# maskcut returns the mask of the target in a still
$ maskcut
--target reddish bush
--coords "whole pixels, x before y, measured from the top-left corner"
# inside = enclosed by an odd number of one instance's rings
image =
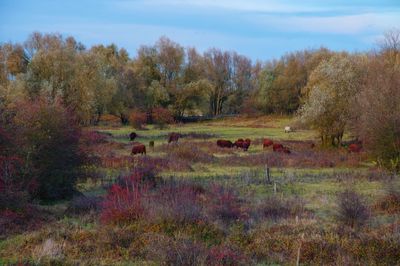
[[[204,193],[204,189],[202,187],[187,183],[181,182],[175,182],[171,181],[163,185],[155,191],[151,207],[154,218],[163,220],[174,221],[180,224],[188,223],[189,224],[197,223],[206,219],[202,215],[202,206],[197,195]]]
[[[238,265],[249,265],[249,261],[247,261],[243,255],[242,255],[237,251],[235,251],[228,247],[224,246],[218,246],[216,247],[212,247],[209,251],[209,253],[207,257],[207,264],[210,265],[219,265],[217,266],[227,265],[231,266]]]
[[[129,114],[129,121],[132,126],[137,129],[142,129],[146,123],[147,121],[147,114],[139,110],[135,110]]]
[[[19,107],[12,122],[17,129],[17,134],[21,140],[19,151],[24,157],[29,159],[25,163],[30,169],[25,173],[23,178],[29,183],[34,179],[38,185],[36,195],[42,199],[59,199],[72,197],[75,191],[75,184],[77,179],[81,173],[81,167],[84,162],[85,157],[80,148],[81,129],[75,116],[71,111],[58,102],[49,102],[45,99],[39,99],[35,101],[26,101],[19,103]]]
[[[174,121],[173,115],[171,111],[165,108],[159,107],[157,108],[153,108],[152,113],[152,118],[154,123],[157,127],[161,129],[165,128],[168,124],[172,124]]]
[[[131,222],[136,220],[143,216],[145,212],[145,210],[143,206],[143,202],[145,195],[146,188],[141,184],[141,176],[135,174],[126,178],[126,187],[121,187],[120,185],[114,184],[110,189],[106,198],[103,202],[102,207],[101,219],[103,223],[110,224],[122,224]]]
[[[354,144],[350,144],[348,148],[348,151],[351,153],[358,153],[362,150],[362,146],[359,144],[358,144],[352,143]]]
[[[246,213],[243,212],[241,204],[241,201],[233,190],[228,188],[223,187],[219,185],[212,185],[208,194],[206,198],[206,203],[207,213],[212,221],[219,220],[227,224],[240,219],[246,218]]]

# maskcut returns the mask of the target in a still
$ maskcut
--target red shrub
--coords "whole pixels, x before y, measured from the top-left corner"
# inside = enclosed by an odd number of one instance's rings
[[[210,265],[242,265],[248,265],[245,259],[242,255],[226,246],[219,246],[215,247],[212,247],[209,251],[209,253],[207,259],[207,264]]]
[[[166,125],[171,124],[175,121],[174,120],[172,112],[166,108],[158,107],[159,108],[154,108],[152,111],[152,117],[154,124],[156,124],[161,129],[166,127]]]
[[[143,201],[145,194],[146,189],[141,183],[141,176],[135,174],[126,178],[126,185],[125,187],[115,184],[111,187],[107,196],[107,197],[103,203],[101,217],[102,222],[108,224],[113,224],[128,223],[136,220],[144,215],[145,211],[143,205]]]
[[[212,185],[209,194],[206,201],[207,208],[207,212],[211,220],[219,220],[225,223],[229,223],[239,219],[246,218],[246,214],[242,210],[241,201],[236,194],[232,189],[227,188],[217,185]]]
[[[154,218],[164,220],[174,221],[180,224],[190,223],[191,224],[205,220],[202,214],[202,206],[200,203],[198,196],[204,192],[204,189],[200,186],[193,184],[182,182],[175,182],[171,181],[163,185],[156,191],[152,203],[155,204],[149,207],[153,212]]]
[[[142,129],[145,124],[146,124],[147,120],[147,114],[138,110],[134,110],[129,116],[129,121],[131,125],[135,128],[140,129]]]

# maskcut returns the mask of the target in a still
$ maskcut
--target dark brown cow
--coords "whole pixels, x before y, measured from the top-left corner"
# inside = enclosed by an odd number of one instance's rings
[[[281,144],[273,144],[273,151],[276,152],[282,152],[288,154],[292,153],[291,152],[289,148],[284,146]]]
[[[247,151],[249,149],[251,142],[251,140],[249,139],[245,139],[244,144],[243,142],[243,147],[242,147],[244,151]]]
[[[285,147],[284,146],[282,152],[287,153],[285,154],[290,154],[291,152],[289,148]]]
[[[234,144],[231,141],[227,140],[217,140],[217,146],[223,148],[232,148]]]
[[[250,139],[242,140],[244,139],[239,139],[232,145],[235,146],[237,148],[241,148],[245,151],[247,151],[251,143],[251,140]]]
[[[238,139],[238,140],[234,142],[233,146],[237,148],[242,148],[244,141],[243,139]]]
[[[145,145],[141,144],[137,144],[133,146],[131,154],[134,155],[139,154],[139,153],[143,155],[144,154],[145,156],[146,152],[146,148]]]
[[[134,132],[131,132],[129,135],[130,141],[134,141],[137,136],[138,135]]]
[[[175,142],[177,143],[179,139],[182,135],[180,133],[172,132],[168,135],[168,143]]]
[[[358,144],[352,143],[354,144],[350,144],[348,148],[348,152],[351,153],[359,153],[361,151],[362,147],[360,144]]]
[[[263,148],[269,147],[269,146],[273,145],[273,141],[269,139],[264,139],[263,142]]]
[[[284,145],[276,143],[274,144],[273,145],[273,150],[274,152],[278,151],[282,151],[284,147],[282,146]]]

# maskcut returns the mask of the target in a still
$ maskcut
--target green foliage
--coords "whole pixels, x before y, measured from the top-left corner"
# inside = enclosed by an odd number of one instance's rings
[[[345,128],[351,117],[350,113],[352,109],[352,104],[355,100],[355,95],[359,85],[359,77],[356,66],[350,57],[346,55],[335,55],[328,61],[322,61],[312,73],[307,84],[309,95],[305,103],[299,111],[300,118],[302,122],[309,125],[314,128],[319,132],[323,145],[340,145],[344,132]]]

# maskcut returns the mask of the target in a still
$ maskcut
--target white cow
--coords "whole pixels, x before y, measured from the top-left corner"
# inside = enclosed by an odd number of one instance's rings
[[[292,130],[290,126],[285,126],[284,131],[285,133],[289,133],[293,131]]]

